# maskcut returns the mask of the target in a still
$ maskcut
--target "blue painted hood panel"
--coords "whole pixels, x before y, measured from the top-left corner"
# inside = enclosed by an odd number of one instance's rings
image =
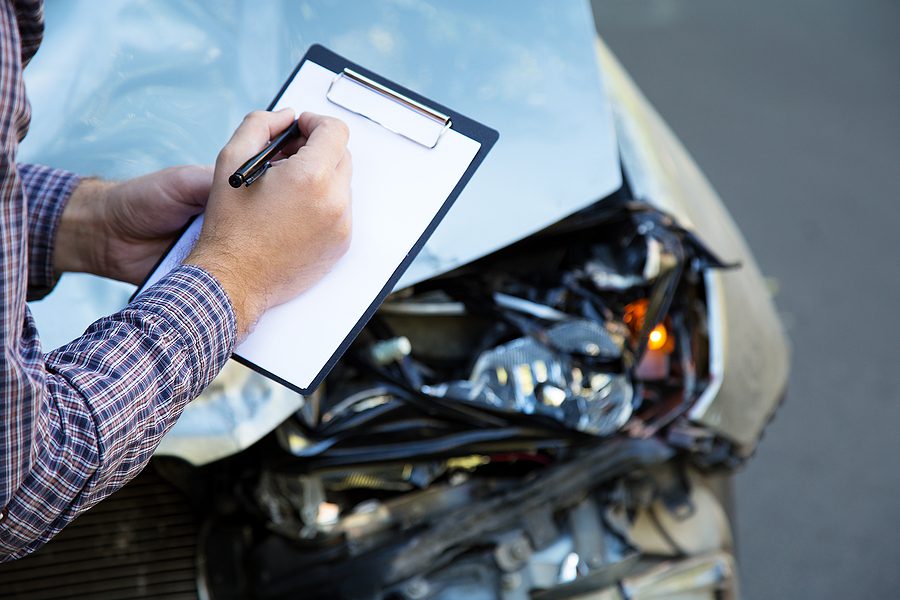
[[[499,130],[501,140],[400,285],[435,275],[511,243],[616,190],[621,182],[611,115],[595,59],[593,19],[587,2],[481,1],[429,2],[425,0],[214,2],[175,0],[92,2],[55,0],[47,3],[45,44],[25,73],[35,118],[20,157],[88,174],[122,179],[181,162],[211,163],[245,112],[266,106],[311,43],[319,42],[379,73]]]

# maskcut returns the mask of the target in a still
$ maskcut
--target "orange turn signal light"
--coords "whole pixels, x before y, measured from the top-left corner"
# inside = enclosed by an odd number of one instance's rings
[[[633,338],[637,337],[643,328],[649,302],[647,299],[640,299],[626,305],[624,313],[623,320],[628,327],[631,333]],[[669,353],[674,349],[674,345],[671,341],[666,325],[660,322],[650,333],[648,339],[647,348],[652,351],[662,351]]]
[[[666,347],[668,340],[668,333],[666,327],[661,322],[650,332],[647,345],[649,350],[661,350]]]

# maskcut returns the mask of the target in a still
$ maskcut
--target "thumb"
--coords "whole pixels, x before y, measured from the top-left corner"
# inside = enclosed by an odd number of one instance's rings
[[[194,206],[201,210],[206,206],[213,178],[213,167],[206,165],[185,165],[171,168],[166,172],[170,190],[174,199],[183,204]]]

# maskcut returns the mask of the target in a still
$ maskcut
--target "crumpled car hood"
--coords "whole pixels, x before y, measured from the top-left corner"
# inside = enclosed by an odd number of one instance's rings
[[[500,141],[398,286],[403,287],[457,267],[533,233],[620,188],[621,178],[611,112],[596,63],[593,20],[588,3],[503,2],[394,0],[367,2],[305,1],[200,3],[183,0],[97,4],[84,0],[76,2],[47,2],[45,44],[25,73],[34,113],[33,126],[19,157],[87,174],[121,179],[178,163],[210,163],[245,112],[266,106],[309,45],[317,42],[500,131]]]

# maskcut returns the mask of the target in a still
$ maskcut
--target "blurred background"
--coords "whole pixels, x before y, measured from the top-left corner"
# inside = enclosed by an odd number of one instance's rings
[[[745,597],[751,600],[771,598],[895,598],[900,587],[900,538],[895,531],[900,519],[900,361],[897,350],[900,319],[900,3],[887,0],[844,2],[825,0],[739,2],[716,0],[593,0],[594,14],[602,37],[695,158],[737,221],[763,269],[777,287],[777,302],[793,342],[793,368],[787,401],[769,428],[756,456],[737,479],[738,541]]]

